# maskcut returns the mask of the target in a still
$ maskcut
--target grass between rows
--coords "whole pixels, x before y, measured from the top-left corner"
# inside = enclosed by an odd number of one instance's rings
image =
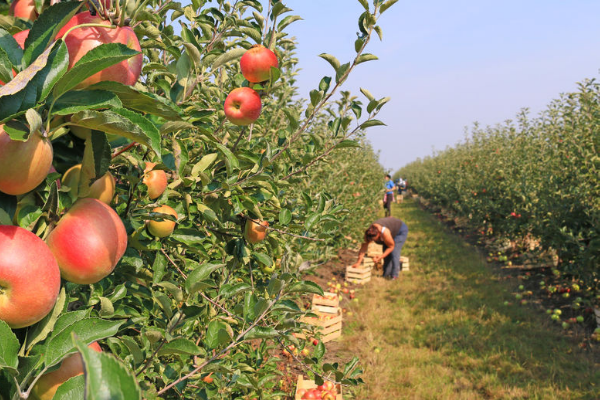
[[[505,301],[514,299],[516,283],[504,281],[487,266],[479,252],[458,237],[450,233],[436,220],[410,200],[394,208],[393,214],[406,222],[409,228],[409,235],[402,254],[410,258],[411,271],[402,273],[399,281],[390,282],[376,277],[359,292],[359,302],[352,307],[355,315],[345,326],[340,351],[360,356],[366,383],[355,395],[359,399],[600,399],[600,369],[595,354],[581,350],[541,313],[528,307],[504,305]]]

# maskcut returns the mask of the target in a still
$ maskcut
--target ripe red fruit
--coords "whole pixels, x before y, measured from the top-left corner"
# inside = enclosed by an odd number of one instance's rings
[[[210,374],[206,376],[202,379],[205,383],[209,384],[213,383],[214,380],[211,375],[213,374],[211,372]]]
[[[87,27],[75,29],[69,33],[65,40],[69,55],[69,68],[73,67],[75,63],[91,50],[103,44],[112,43],[121,43],[134,50],[141,52],[140,44],[133,30],[127,26],[114,28]],[[93,75],[77,85],[77,88],[83,88],[101,81],[116,81],[130,86],[135,84],[140,76],[143,58],[141,53],[135,56],[111,66]],[[110,22],[102,19],[99,15],[92,16],[89,11],[77,14],[57,33],[57,39],[62,38],[69,29],[82,24],[100,24],[110,26]]]
[[[315,346],[319,345],[317,344],[319,343],[317,339],[313,339],[312,344]]]
[[[240,126],[246,126],[256,121],[260,116],[262,105],[260,97],[258,93],[249,87],[235,88],[227,97],[224,104],[224,111],[227,118],[233,124]]]
[[[38,18],[38,14],[35,7],[35,0],[16,0],[12,2],[9,10],[9,14],[16,17],[34,21]]]
[[[261,45],[255,45],[242,56],[240,60],[240,67],[243,75],[249,82],[254,83],[265,81],[270,79],[270,71],[271,67],[278,68],[278,61],[276,55],[270,50]]]
[[[259,221],[259,223],[255,222],[252,220],[247,220],[246,222],[244,235],[247,241],[253,244],[259,243],[266,238],[267,228],[269,225],[268,221]]]
[[[0,191],[10,195],[19,195],[29,192],[42,183],[48,174],[52,165],[53,155],[53,149],[50,141],[42,137],[40,133],[36,132],[30,135],[27,141],[23,142],[21,141],[11,140],[7,133],[3,130],[3,125],[0,125]]]
[[[47,245],[38,237],[32,233],[20,227],[5,225],[0,225],[0,320],[4,321],[12,328],[20,328],[32,325],[46,316],[52,309],[58,296],[60,288],[60,272],[56,261]]]
[[[96,199],[87,198],[78,200],[62,218],[47,238],[47,242],[59,265],[62,277],[67,281],[80,284],[91,284],[99,281],[111,273],[125,252],[127,245],[127,234],[123,223],[115,211],[107,205]]]
[[[161,238],[167,237],[172,234],[176,226],[176,222],[168,219],[165,219],[161,221],[152,220],[148,222],[148,229],[150,233],[154,236]],[[174,216],[177,220],[178,214],[174,209],[167,205],[163,205],[153,209],[153,212],[158,213],[168,214]]]
[[[146,161],[144,173],[143,182],[148,188],[148,197],[151,199],[155,199],[162,195],[166,189],[168,185],[167,177],[165,171],[161,170],[153,170],[155,163],[147,162]]]

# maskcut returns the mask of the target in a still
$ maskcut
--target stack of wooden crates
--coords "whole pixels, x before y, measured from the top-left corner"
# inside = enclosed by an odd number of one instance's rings
[[[321,334],[321,339],[324,344],[341,336],[342,330],[342,311],[339,305],[339,298],[337,294],[328,292],[324,292],[324,296],[317,295],[313,295],[312,306],[312,312],[318,316],[316,317],[306,317],[302,319],[302,322],[315,326]]]

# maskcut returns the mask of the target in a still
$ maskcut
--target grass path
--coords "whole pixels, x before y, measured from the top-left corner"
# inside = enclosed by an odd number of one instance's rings
[[[492,273],[477,251],[449,232],[432,217],[409,200],[394,210],[396,216],[407,222],[410,232],[402,254],[410,258],[411,271],[402,274],[399,281],[392,282],[374,278],[358,295],[359,303],[353,306],[354,316],[346,325],[339,351],[359,356],[365,373],[363,377],[366,383],[355,396],[360,399],[600,399],[600,368],[592,353],[581,351],[540,313],[526,307],[503,304],[507,300],[513,300],[515,288]]]

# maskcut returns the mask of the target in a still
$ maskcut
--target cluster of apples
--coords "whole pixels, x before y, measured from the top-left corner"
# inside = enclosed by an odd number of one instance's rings
[[[256,91],[249,87],[241,87],[233,90],[227,97],[224,104],[224,109],[225,115],[229,121],[235,125],[242,126],[250,125],[260,117],[262,106],[260,95]],[[276,56],[272,51],[261,45],[255,45],[243,54],[240,60],[240,68],[243,76],[251,84],[257,84],[269,80],[271,75],[271,68],[278,68],[278,61]]]
[[[329,290],[337,295],[340,301],[343,299],[342,293],[345,294],[349,294],[350,299],[355,299],[355,290],[348,287],[348,282],[344,282],[343,285],[336,282],[336,278],[332,276],[331,281],[326,282]]]
[[[299,389],[296,394],[302,399],[312,400],[316,399],[327,400],[335,400],[337,393],[334,383],[330,381],[327,381],[313,389]]]
[[[31,232],[18,226],[0,225],[0,318],[13,328],[23,328],[38,322],[52,310],[58,296],[61,278],[77,284],[91,284],[99,281],[111,273],[125,252],[128,240],[125,227],[118,215],[109,205],[115,193],[115,178],[109,173],[93,182],[88,177],[80,163],[69,169],[62,178],[63,185],[70,188],[76,201],[62,217],[44,241]],[[0,125],[0,192],[19,197],[18,209],[35,202],[35,196],[29,193],[44,181],[49,173],[55,171],[53,167],[53,150],[51,142],[39,132],[33,132],[26,141],[13,141]],[[130,27],[107,28],[112,24],[98,16],[86,11],[74,16],[57,34],[57,38],[64,38],[69,54],[69,69],[90,50],[104,43],[122,43],[133,49],[140,51],[139,41]],[[107,68],[86,79],[78,87],[84,87],[105,80],[117,81],[130,86],[138,80],[142,65],[142,55],[141,54]],[[150,167],[144,178],[150,193],[154,190],[161,193],[166,187],[166,176],[161,176],[165,171],[153,171]],[[13,14],[20,17],[33,19],[38,15],[22,13],[23,9],[34,6],[31,0],[16,0],[11,7]],[[85,27],[74,29],[67,37],[63,37],[68,30],[83,24],[100,24],[108,27]],[[28,32],[24,31],[14,35],[23,48]]]

